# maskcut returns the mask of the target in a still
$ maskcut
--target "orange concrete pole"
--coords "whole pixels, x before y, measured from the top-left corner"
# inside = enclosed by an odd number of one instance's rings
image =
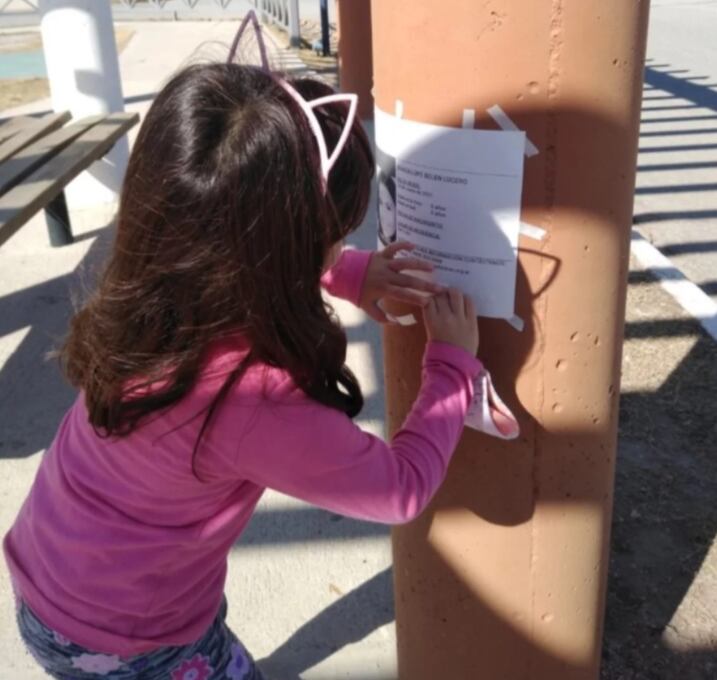
[[[359,95],[359,105],[358,114],[364,120],[372,119],[374,102],[372,94],[373,78],[371,30],[371,0],[336,0],[338,36],[339,80],[343,92],[353,92]]]
[[[596,680],[599,668],[613,487],[621,349],[641,90],[648,9],[648,0],[530,0],[442,0],[373,0],[372,8],[376,106],[391,114],[400,98],[406,119],[458,127],[463,109],[475,108],[479,127],[497,129],[484,111],[498,103],[541,151],[525,162],[522,220],[545,228],[549,235],[542,243],[521,238],[516,308],[527,328],[520,334],[500,320],[481,321],[481,357],[492,372],[499,392],[520,418],[522,433],[518,441],[505,443],[466,429],[450,468],[448,478],[430,507],[418,520],[393,532],[399,673],[403,680],[446,678],[453,680]],[[387,327],[384,338],[388,429],[398,428],[417,392],[424,337],[421,328]]]

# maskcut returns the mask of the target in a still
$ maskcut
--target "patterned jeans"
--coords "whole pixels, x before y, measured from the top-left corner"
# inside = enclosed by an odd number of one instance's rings
[[[21,636],[31,654],[49,675],[61,680],[265,680],[250,655],[225,623],[227,606],[225,600],[216,618],[204,636],[197,642],[186,646],[166,647],[147,653],[127,658],[121,658],[116,655],[99,654],[71,642],[58,633],[44,626],[21,600],[18,606],[17,619]]]

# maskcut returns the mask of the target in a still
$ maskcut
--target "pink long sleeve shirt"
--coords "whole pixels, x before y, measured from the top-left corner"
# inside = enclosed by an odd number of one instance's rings
[[[239,339],[217,342],[210,350],[206,368],[189,395],[160,417],[149,419],[124,438],[99,438],[90,427],[82,394],[69,410],[42,461],[32,489],[3,545],[17,593],[46,625],[71,640],[94,651],[128,657],[168,645],[184,645],[200,639],[216,615],[222,599],[229,550],[245,528],[264,490],[269,487],[346,516],[392,524],[409,521],[422,511],[442,481],[451,455],[455,448],[472,395],[471,379],[481,369],[478,360],[456,346],[432,342],[425,351],[421,392],[403,426],[389,444],[361,430],[346,415],[310,400],[283,370],[254,365],[227,397],[203,439],[193,474],[191,456],[204,410],[229,372],[249,349]],[[370,256],[368,252],[346,251],[323,280],[328,291],[357,303]]]

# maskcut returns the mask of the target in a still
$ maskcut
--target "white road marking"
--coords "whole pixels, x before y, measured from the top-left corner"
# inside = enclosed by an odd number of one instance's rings
[[[661,286],[690,314],[696,318],[713,339],[717,340],[717,305],[704,291],[691,281],[666,257],[656,248],[633,229],[631,243],[631,251],[633,255],[643,268],[647,270],[659,280]]]

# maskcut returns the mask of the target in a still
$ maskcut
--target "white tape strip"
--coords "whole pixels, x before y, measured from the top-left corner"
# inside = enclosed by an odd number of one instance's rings
[[[696,318],[713,339],[717,340],[717,305],[704,291],[691,281],[687,279],[681,271],[667,258],[638,233],[632,230],[631,252],[641,265],[657,278],[664,289],[689,313]]]
[[[508,116],[499,105],[495,105],[486,110],[491,117],[502,130],[511,131],[521,131],[518,127]],[[538,154],[539,152],[538,148],[526,137],[525,148],[525,154],[528,158]]]
[[[379,300],[374,303],[384,314],[389,322],[392,323],[404,326],[409,326],[414,325],[418,322],[413,314],[409,314],[397,316],[386,311],[383,305],[383,300]]]
[[[506,320],[513,328],[519,332],[522,332],[524,329],[524,323],[523,319],[516,315]]]
[[[404,105],[402,101],[402,100],[397,99],[395,103],[395,117],[399,119],[403,118],[404,109]]]
[[[467,129],[475,129],[475,122],[476,118],[475,109],[464,109],[462,116],[462,128]]]
[[[542,240],[547,236],[547,231],[541,227],[524,222],[521,222],[519,229],[520,234],[526,236],[535,240]]]
[[[397,316],[388,313],[386,315],[390,322],[396,323],[403,326],[409,326],[416,325],[417,321],[413,314]]]

